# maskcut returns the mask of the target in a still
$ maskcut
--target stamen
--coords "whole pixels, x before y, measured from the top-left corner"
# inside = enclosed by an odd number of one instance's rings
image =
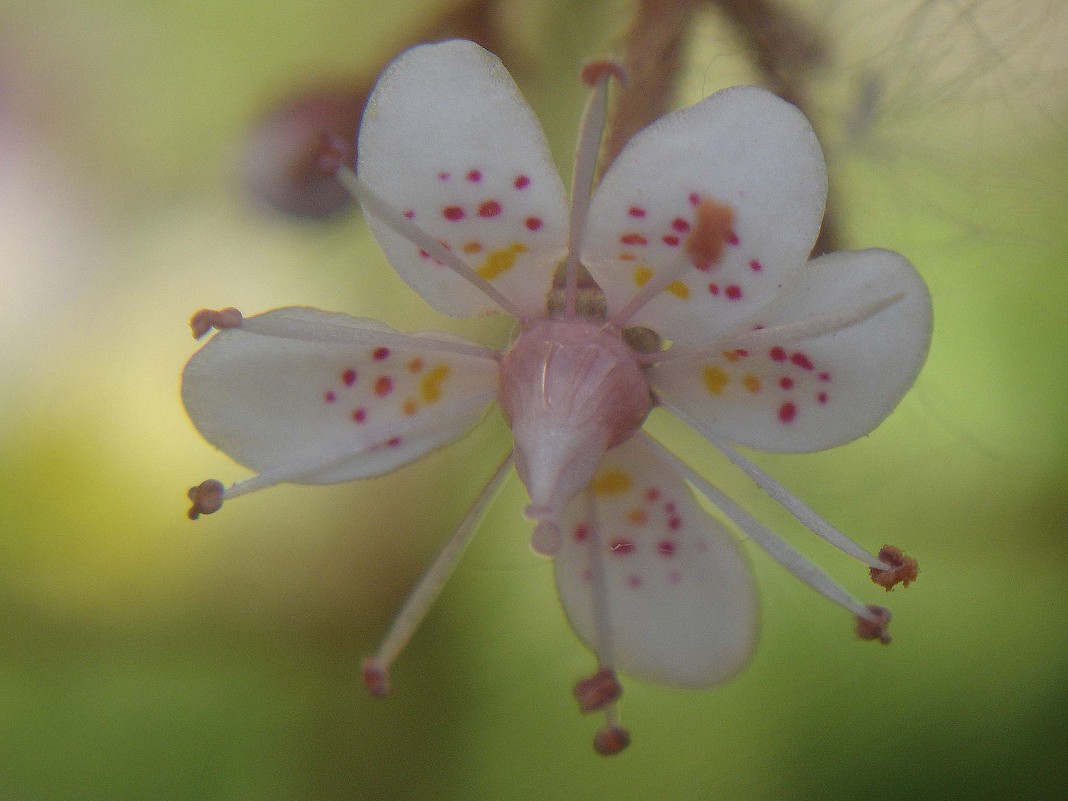
[[[827,313],[775,326],[755,328],[750,321],[734,331],[707,344],[690,347],[676,346],[644,358],[646,363],[657,363],[679,358],[699,358],[709,353],[717,353],[738,348],[753,349],[771,345],[792,343],[838,332],[863,322],[895,304],[905,297],[905,293],[898,293],[854,309],[836,313]]]
[[[390,691],[388,668],[409,641],[448,579],[469,543],[483,514],[510,470],[513,461],[511,451],[501,463],[457,528],[441,549],[414,587],[398,613],[374,656],[363,663],[363,681],[373,695],[384,695]]]
[[[618,700],[622,693],[622,688],[618,681],[614,669],[607,667],[601,667],[593,676],[579,681],[574,688],[574,694],[579,704],[580,710],[583,714],[601,710]]]
[[[777,502],[814,533],[845,553],[869,565],[872,569],[881,571],[892,567],[889,563],[881,561],[819,515],[801,500],[753,462],[733,448],[730,443],[715,432],[663,399],[661,404],[697,431]]]
[[[556,523],[546,520],[540,520],[531,534],[531,547],[537,553],[543,556],[552,557],[558,552],[561,545],[561,535],[559,527]]]
[[[525,320],[527,315],[492,284],[436,239],[406,217],[377,194],[346,165],[339,164],[336,175],[338,179],[359,203],[369,212],[401,236],[422,249],[432,257],[477,288],[504,310],[521,321]]]
[[[856,623],[856,632],[858,637],[865,640],[872,640],[877,639],[884,644],[889,644],[892,639],[888,631],[888,624],[891,618],[891,612],[883,606],[870,605],[866,608],[869,613],[868,617],[858,617]]]
[[[259,315],[245,319],[242,325],[242,331],[258,335],[292,340],[322,343],[350,344],[364,346],[384,346],[394,348],[407,348],[429,352],[440,352],[499,360],[501,355],[497,350],[460,340],[438,339],[422,334],[411,334],[371,328],[363,329],[317,321],[312,322],[300,317],[291,317],[276,312],[269,316]]]
[[[588,549],[590,556],[591,584],[591,600],[597,637],[595,647],[600,667],[605,668],[612,668],[614,664],[614,651],[611,633],[611,621],[608,601],[607,582],[604,569],[603,546],[594,493],[589,488],[584,492],[589,520]]]
[[[594,740],[594,748],[596,752],[604,756],[610,756],[618,754],[630,744],[630,736],[628,731],[619,726],[608,726],[597,733]]]
[[[877,617],[870,609],[859,602],[822,570],[713,486],[658,441],[643,432],[643,437],[663,453],[693,486],[773,558],[799,579],[830,600],[851,612],[856,616],[872,623],[877,622]]]
[[[573,178],[569,225],[568,254],[564,264],[565,284],[565,317],[575,317],[578,287],[578,268],[581,251],[581,240],[593,187],[598,155],[600,149],[607,110],[607,99],[610,77],[625,80],[625,73],[620,65],[610,61],[596,61],[583,67],[582,78],[592,89],[580,127]]]
[[[884,568],[872,566],[869,572],[873,582],[885,588],[888,592],[900,582],[906,589],[918,576],[918,563],[916,559],[907,556],[899,549],[894,546],[887,545],[880,549],[878,556],[881,562],[889,567]]]
[[[187,513],[190,520],[197,520],[201,514],[212,514],[222,507],[225,491],[224,485],[219,481],[211,479],[189,489],[187,495],[192,504]]]
[[[221,310],[203,309],[199,310],[193,314],[189,322],[194,338],[199,340],[213,328],[219,330],[241,327],[243,319],[241,312],[237,309],[232,307],[228,307]]]

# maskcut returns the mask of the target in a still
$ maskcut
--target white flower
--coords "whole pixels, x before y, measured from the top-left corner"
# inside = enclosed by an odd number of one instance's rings
[[[404,334],[377,322],[304,308],[282,308],[243,320],[236,310],[198,313],[194,331],[221,328],[185,367],[182,399],[203,437],[258,474],[227,489],[212,480],[191,490],[192,516],[216,510],[223,500],[281,482],[328,483],[371,477],[393,470],[463,435],[497,399],[513,432],[515,466],[530,494],[534,549],[552,557],[561,601],[574,630],[597,655],[599,670],[575,688],[582,710],[604,710],[608,722],[595,741],[599,752],[616,753],[629,739],[617,721],[617,670],[672,686],[703,687],[725,680],[745,666],[754,645],[758,606],[747,560],[729,530],[699,507],[688,483],[797,576],[856,615],[860,636],[886,640],[887,611],[863,605],[640,429],[651,407],[660,404],[701,433],[816,533],[869,565],[874,579],[886,587],[915,578],[915,562],[888,547],[875,557],[842,535],[732,447],[798,452],[834,447],[870,432],[897,404],[924,362],[931,330],[930,300],[923,281],[904,257],[881,250],[831,254],[807,261],[825,209],[825,164],[815,134],[799,110],[760,88],[734,87],[665,117],[635,136],[590,195],[611,66],[599,64],[586,75],[595,86],[580,138],[570,215],[542,130],[498,59],[468,41],[412,48],[394,61],[378,81],[361,125],[356,175],[342,168],[338,175],[363,205],[368,223],[398,274],[437,309],[457,316],[504,310],[519,319],[518,333],[504,353],[441,334]],[[513,462],[507,459],[409,599],[363,677],[373,692],[389,690],[387,669],[422,617]]]

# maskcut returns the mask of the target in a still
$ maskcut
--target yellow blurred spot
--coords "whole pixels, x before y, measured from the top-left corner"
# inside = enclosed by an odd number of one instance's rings
[[[636,256],[632,253],[627,252],[623,252],[618,255],[619,260],[632,261],[636,259]]]
[[[409,371],[413,373],[417,373],[423,369],[424,363],[422,359],[417,357],[412,359],[407,366]]]
[[[469,242],[463,245],[462,250],[465,253],[476,253],[481,252],[482,248],[481,243],[477,242]]]
[[[421,380],[421,392],[423,401],[428,404],[434,403],[440,400],[442,392],[442,386],[450,371],[449,365],[444,364],[438,364],[425,375]]]
[[[518,255],[527,251],[527,246],[521,243],[513,243],[507,247],[494,251],[489,254],[483,263],[477,270],[478,275],[488,280],[492,280],[513,268],[516,262]]]
[[[646,523],[648,519],[648,515],[646,510],[639,507],[637,507],[630,510],[627,515],[627,518],[629,522],[640,525]]]
[[[734,351],[725,351],[721,354],[727,361],[732,363],[736,362],[740,358],[738,354]]]
[[[410,415],[415,414],[418,408],[416,400],[410,398],[406,399],[403,405],[403,410],[406,415]]]
[[[705,368],[703,375],[704,382],[709,392],[714,395],[720,395],[730,380],[729,376],[722,368],[709,366]]]
[[[606,495],[621,494],[627,492],[632,486],[632,478],[627,472],[617,469],[608,469],[598,474],[590,485],[595,495]]]
[[[652,276],[653,272],[650,268],[644,265],[640,265],[635,268],[634,277],[635,282],[638,287],[642,287],[649,281]]]
[[[747,390],[752,393],[760,392],[761,384],[760,380],[755,376],[751,374],[747,374],[743,379],[743,383]]]
[[[667,291],[682,299],[688,299],[690,292],[688,285],[681,280],[677,280],[672,282],[666,287]]]

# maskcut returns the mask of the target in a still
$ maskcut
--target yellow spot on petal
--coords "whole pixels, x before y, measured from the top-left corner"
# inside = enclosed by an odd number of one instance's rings
[[[630,510],[627,515],[627,518],[629,522],[640,525],[646,523],[648,519],[648,514],[646,510],[640,507],[637,507]]]
[[[403,410],[406,415],[413,415],[418,409],[418,405],[416,399],[409,398],[404,401]]]
[[[711,394],[716,395],[721,395],[726,385],[731,381],[729,376],[722,368],[709,366],[704,369],[703,378],[706,387]]]
[[[480,242],[467,242],[462,247],[462,251],[469,254],[481,252],[483,248]]]
[[[440,400],[442,393],[442,386],[450,371],[448,364],[438,364],[421,378],[421,393],[423,401],[428,404],[432,404]]]
[[[736,352],[732,351],[725,351],[721,354],[727,361],[733,363],[737,361],[740,357]]]
[[[630,474],[618,469],[608,469],[598,474],[590,485],[595,495],[609,495],[626,493],[632,486],[632,480]]]
[[[666,287],[667,291],[681,299],[688,299],[690,294],[689,286],[680,280],[677,280],[672,282]]]
[[[649,281],[653,274],[653,271],[648,267],[644,265],[640,265],[635,268],[634,277],[635,282],[638,287],[642,287]]]
[[[761,387],[761,382],[757,377],[751,374],[747,374],[743,379],[743,384],[748,391],[752,393],[756,393],[760,391]]]
[[[422,359],[417,357],[410,360],[407,366],[408,370],[413,373],[417,373],[423,369],[424,363]]]
[[[507,247],[491,252],[476,272],[482,277],[488,280],[493,280],[514,267],[519,254],[528,251],[528,247],[521,243],[513,243]]]
[[[635,254],[628,252],[623,252],[618,255],[619,260],[632,261],[636,259]]]

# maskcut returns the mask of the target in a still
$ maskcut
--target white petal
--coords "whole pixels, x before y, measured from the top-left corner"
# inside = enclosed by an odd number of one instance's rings
[[[404,335],[378,322],[304,308],[284,308],[246,319],[241,328],[219,331],[185,366],[181,395],[191,419],[204,437],[239,462],[256,471],[284,476],[284,480],[305,483],[332,483],[383,474],[461,436],[476,421],[496,392],[498,367],[494,359],[477,355],[477,347],[442,335]]]
[[[590,648],[601,653],[594,596],[597,565],[591,561],[594,539],[599,545],[599,555],[604,581],[611,656],[617,668],[636,677],[680,687],[705,687],[728,679],[746,665],[756,640],[758,605],[747,559],[727,529],[698,507],[690,490],[670,464],[637,436],[609,452],[591,486],[596,519],[596,533],[584,496],[572,501],[562,519],[563,542],[553,564],[561,602],[575,631]]]
[[[804,264],[818,233],[826,196],[826,174],[823,156],[811,126],[798,109],[768,92],[754,87],[734,87],[714,94],[694,106],[667,115],[635,136],[606,173],[593,199],[584,239],[583,261],[606,294],[610,311],[620,310],[643,284],[670,270],[678,277],[643,307],[630,321],[651,327],[666,338],[683,344],[707,342],[771,301],[787,275]],[[686,252],[687,236],[696,226],[695,204],[704,198],[734,211],[733,236],[728,233],[719,260],[698,269]]]
[[[930,298],[923,280],[905,258],[887,250],[832,253],[809,262],[757,322],[769,329],[868,307],[893,298],[899,299],[854,325],[797,342],[767,342],[755,347],[718,350],[703,356],[666,361],[651,370],[651,380],[667,406],[736,443],[765,450],[796,452],[830,448],[852,440],[872,430],[890,413],[913,382],[927,355],[932,325]]]
[[[368,103],[358,141],[357,175],[377,193],[429,234],[441,241],[530,315],[543,313],[553,271],[564,252],[567,234],[566,199],[539,122],[498,58],[470,42],[450,41],[412,48],[400,56],[382,74]],[[370,214],[368,224],[389,259],[402,278],[440,311],[455,315],[470,315],[498,309],[478,289],[440,265]]]

